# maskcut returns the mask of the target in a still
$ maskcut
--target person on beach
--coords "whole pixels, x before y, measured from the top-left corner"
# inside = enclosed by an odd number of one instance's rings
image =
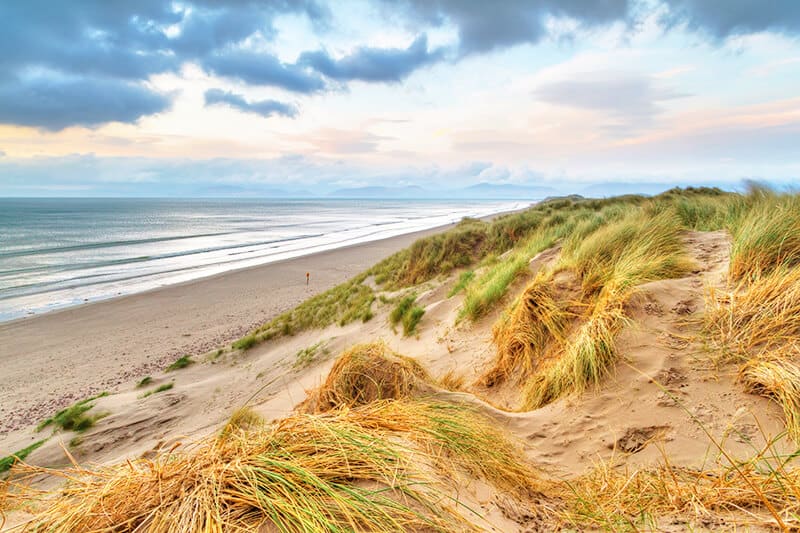
[[[310,274],[309,272],[306,272],[306,285],[308,285],[309,284]]]

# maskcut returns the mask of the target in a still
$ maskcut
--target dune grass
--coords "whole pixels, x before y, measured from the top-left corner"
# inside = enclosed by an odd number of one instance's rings
[[[457,281],[453,286],[448,293],[448,298],[452,297],[461,292],[466,288],[469,283],[473,280],[475,276],[475,272],[472,270],[468,270],[461,273]]]
[[[753,188],[749,195],[740,199],[731,217],[730,225],[733,238],[733,246],[731,252],[730,274],[733,279],[738,280],[762,276],[776,269],[792,267],[800,264],[800,195],[792,194],[778,194],[763,188]]]
[[[383,341],[354,345],[338,357],[330,371],[325,382],[317,389],[311,392],[302,407],[311,412],[323,412],[340,406],[352,407],[386,399],[404,399],[428,390],[432,380],[425,369],[413,359],[394,353]]]
[[[784,412],[789,435],[800,443],[800,369],[797,365],[800,360],[800,269],[781,266],[766,273],[738,282],[730,291],[709,291],[706,300],[706,311],[703,321],[703,330],[710,344],[709,356],[715,364],[734,363],[740,366],[739,379],[749,391],[772,399],[780,405]]]
[[[30,531],[146,530],[153,533],[177,531],[228,531],[270,529],[285,532],[340,531],[389,531],[410,530],[445,531],[478,529],[467,522],[465,516],[477,519],[472,511],[446,496],[446,491],[455,489],[450,473],[455,468],[480,477],[499,489],[519,493],[535,489],[536,477],[520,456],[518,448],[487,420],[466,407],[445,404],[381,400],[355,409],[338,409],[322,415],[294,414],[271,425],[231,429],[224,439],[212,437],[187,450],[172,450],[152,460],[138,459],[93,471],[81,469],[52,473],[69,477],[72,481],[41,504],[46,508],[27,526]]]
[[[146,376],[139,381],[136,386],[138,388],[142,388],[148,385],[152,382],[152,377],[150,376]]]
[[[689,530],[708,524],[726,530],[735,529],[735,523],[716,521],[727,512],[734,513],[742,520],[742,513],[746,516],[748,525],[780,529],[772,513],[781,518],[785,530],[794,530],[800,525],[797,518],[800,511],[800,470],[785,465],[791,458],[766,450],[735,466],[694,469],[671,466],[667,460],[655,468],[635,469],[614,468],[609,462],[599,463],[590,473],[565,484],[561,498],[565,505],[559,514],[564,523],[581,529],[615,531],[663,531],[666,524],[681,524]]]
[[[8,471],[17,463],[25,460],[29,454],[37,449],[46,442],[47,439],[42,439],[14,453],[9,456],[0,458],[0,475]]]
[[[779,194],[762,187],[752,187],[748,194],[737,198],[730,203],[726,223],[732,233],[732,246],[728,288],[724,290],[711,290],[707,293],[703,327],[709,346],[709,358],[716,364],[733,363],[739,365],[739,379],[748,391],[773,399],[780,405],[785,415],[788,433],[795,441],[800,442],[800,297],[800,195]]]
[[[168,372],[183,369],[193,364],[194,364],[194,360],[188,355],[184,355],[166,367],[165,371]]]
[[[152,395],[170,390],[174,387],[174,383],[170,382],[170,383],[163,384],[152,390],[146,392],[139,397],[141,398],[146,398]]]
[[[584,390],[587,386],[595,384],[611,369],[615,360],[614,337],[625,322],[624,307],[638,285],[651,281],[682,276],[690,270],[691,264],[685,253],[682,238],[683,227],[670,206],[666,208],[652,201],[631,205],[608,203],[601,204],[596,212],[580,211],[565,215],[560,223],[553,226],[561,236],[562,248],[558,263],[538,273],[493,327],[493,339],[497,349],[496,357],[480,379],[483,385],[492,386],[518,375],[523,391],[523,409],[538,408],[567,394]],[[559,273],[574,278],[579,287],[575,295],[555,293],[555,278]]]
[[[94,407],[94,401],[102,397],[108,396],[109,392],[103,392],[91,397],[81,400],[70,406],[58,412],[51,417],[44,420],[38,424],[36,431],[39,432],[48,427],[55,426],[67,431],[74,431],[81,432],[90,428],[100,419],[106,416],[109,413],[99,413],[92,416],[85,414]]]
[[[416,305],[416,294],[411,294],[402,298],[392,310],[389,316],[389,320],[393,330],[395,329],[398,324],[402,324],[403,328],[403,335],[408,336],[413,335],[416,331],[417,326],[425,314],[425,310],[420,306]]]

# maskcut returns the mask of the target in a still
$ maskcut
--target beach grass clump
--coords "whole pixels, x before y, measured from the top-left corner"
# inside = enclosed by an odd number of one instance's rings
[[[34,451],[46,442],[47,438],[33,443],[30,445],[8,456],[0,458],[0,474],[7,472],[16,464],[23,461]]]
[[[767,189],[754,187],[746,197],[739,199],[735,214],[731,216],[730,227],[733,238],[731,254],[730,275],[734,280],[761,276],[779,268],[788,268],[800,264],[800,194],[778,194]]]
[[[194,364],[194,360],[188,355],[184,355],[166,367],[168,368],[164,369],[168,372],[183,369],[193,364]]]
[[[236,409],[229,419],[220,431],[220,439],[226,439],[234,433],[249,432],[257,428],[264,426],[266,422],[262,416],[257,413],[250,407],[245,406]]]
[[[670,206],[637,200],[636,206],[603,202],[594,210],[576,211],[553,226],[561,236],[562,249],[557,263],[538,273],[493,327],[493,339],[497,348],[496,358],[480,378],[483,385],[493,386],[515,375],[522,386],[524,409],[541,407],[567,394],[584,390],[587,386],[598,383],[615,361],[614,338],[624,323],[626,304],[638,285],[651,281],[680,277],[693,267],[686,254],[682,238],[683,227]],[[579,288],[556,291],[556,276],[574,279]]]
[[[706,312],[703,318],[703,330],[709,342],[710,356],[715,364],[733,363],[739,365],[739,379],[748,391],[770,398],[780,405],[785,415],[787,428],[791,437],[800,443],[800,368],[796,365],[800,359],[800,268],[787,268],[782,266],[765,274],[743,280],[729,291],[708,291],[706,301]]]
[[[337,358],[324,383],[317,389],[311,392],[302,405],[308,412],[322,412],[343,406],[352,407],[386,399],[401,399],[431,391],[430,384],[434,382],[425,369],[413,359],[395,353],[382,341],[352,346]]]
[[[102,397],[108,396],[109,392],[103,392],[94,396],[81,400],[39,423],[36,429],[37,432],[41,431],[47,427],[52,426],[58,427],[66,431],[71,431],[82,432],[92,427],[100,419],[108,415],[108,413],[98,413],[94,415],[85,414],[94,407],[94,401]]]
[[[556,300],[551,273],[541,271],[526,288],[511,307],[510,312],[500,318],[493,328],[493,340],[497,349],[495,358],[491,365],[480,378],[483,384],[490,387],[506,380],[513,374],[529,375],[537,368],[541,361],[548,357],[548,353],[563,341],[569,319],[564,303]]]
[[[532,374],[523,387],[523,408],[528,409],[535,409],[548,404],[565,395],[583,391],[589,386],[599,384],[601,379],[609,372],[616,360],[614,338],[625,321],[624,298],[614,295],[608,295],[600,298],[587,318],[581,322],[576,331],[566,342],[560,343],[562,347],[561,353],[543,362],[538,370]]]
[[[153,459],[133,459],[122,464],[93,471],[79,468],[66,471],[35,470],[69,477],[70,483],[42,500],[43,509],[27,526],[30,531],[90,531],[118,529],[156,533],[178,531],[240,531],[273,530],[285,532],[331,531],[448,531],[473,529],[464,516],[476,517],[474,512],[447,496],[456,486],[451,474],[454,468],[477,474],[499,490],[528,491],[536,479],[512,442],[489,421],[467,408],[430,403],[386,401],[351,409],[337,409],[325,414],[295,414],[271,424],[229,433],[224,440],[215,436],[187,449],[173,449]]]
[[[558,228],[554,231],[552,225],[550,228],[536,233],[529,237],[524,244],[493,264],[488,266],[480,276],[467,286],[466,293],[462,306],[459,312],[459,317],[466,317],[474,321],[484,315],[498,303],[506,294],[511,283],[528,270],[531,259],[537,254],[554,245],[557,238]]]
[[[152,390],[145,392],[140,398],[146,398],[152,395],[170,390],[174,387],[174,383],[170,382],[170,383],[163,384]]]
[[[400,299],[389,315],[389,322],[394,329],[399,324],[400,324],[405,316],[415,304],[416,300],[416,294],[409,294]]]
[[[246,351],[257,345],[259,341],[255,334],[249,334],[233,342],[231,346],[232,348],[237,350]]]
[[[138,388],[142,388],[148,385],[152,382],[152,377],[150,376],[146,376],[139,381],[136,386]]]
[[[416,294],[409,294],[399,300],[397,304],[390,313],[389,320],[393,330],[398,324],[402,324],[404,335],[409,336],[415,333],[418,325],[425,313],[425,309],[420,306],[416,305]]]
[[[475,277],[475,272],[472,270],[468,270],[461,273],[458,279],[448,293],[448,299],[458,294],[464,290],[470,283]]]
[[[800,367],[797,362],[800,361],[800,346],[793,345],[789,354],[783,353],[779,355],[773,352],[770,358],[756,358],[748,360],[740,369],[739,379],[744,385],[747,392],[760,395],[771,399],[780,405],[783,411],[788,434],[796,442],[800,442]]]

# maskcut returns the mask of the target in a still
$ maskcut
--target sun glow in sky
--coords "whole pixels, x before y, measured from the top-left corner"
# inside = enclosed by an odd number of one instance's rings
[[[322,192],[344,187],[406,185],[445,189],[484,182],[551,186],[565,193],[608,182],[736,184],[743,179],[761,179],[784,185],[800,181],[800,6],[796,0],[511,0],[496,2],[465,0],[325,0],[226,1],[48,2],[0,2],[0,195],[146,195],[255,193],[273,188]]]

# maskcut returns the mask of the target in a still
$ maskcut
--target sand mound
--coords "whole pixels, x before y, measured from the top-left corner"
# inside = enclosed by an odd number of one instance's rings
[[[332,367],[324,383],[317,389],[311,392],[306,400],[299,405],[298,409],[307,412],[324,412],[340,406],[352,407],[386,399],[400,399],[423,395],[433,391],[431,384],[433,380],[422,366],[413,359],[394,353],[384,342],[373,342],[354,346],[341,354]]]

